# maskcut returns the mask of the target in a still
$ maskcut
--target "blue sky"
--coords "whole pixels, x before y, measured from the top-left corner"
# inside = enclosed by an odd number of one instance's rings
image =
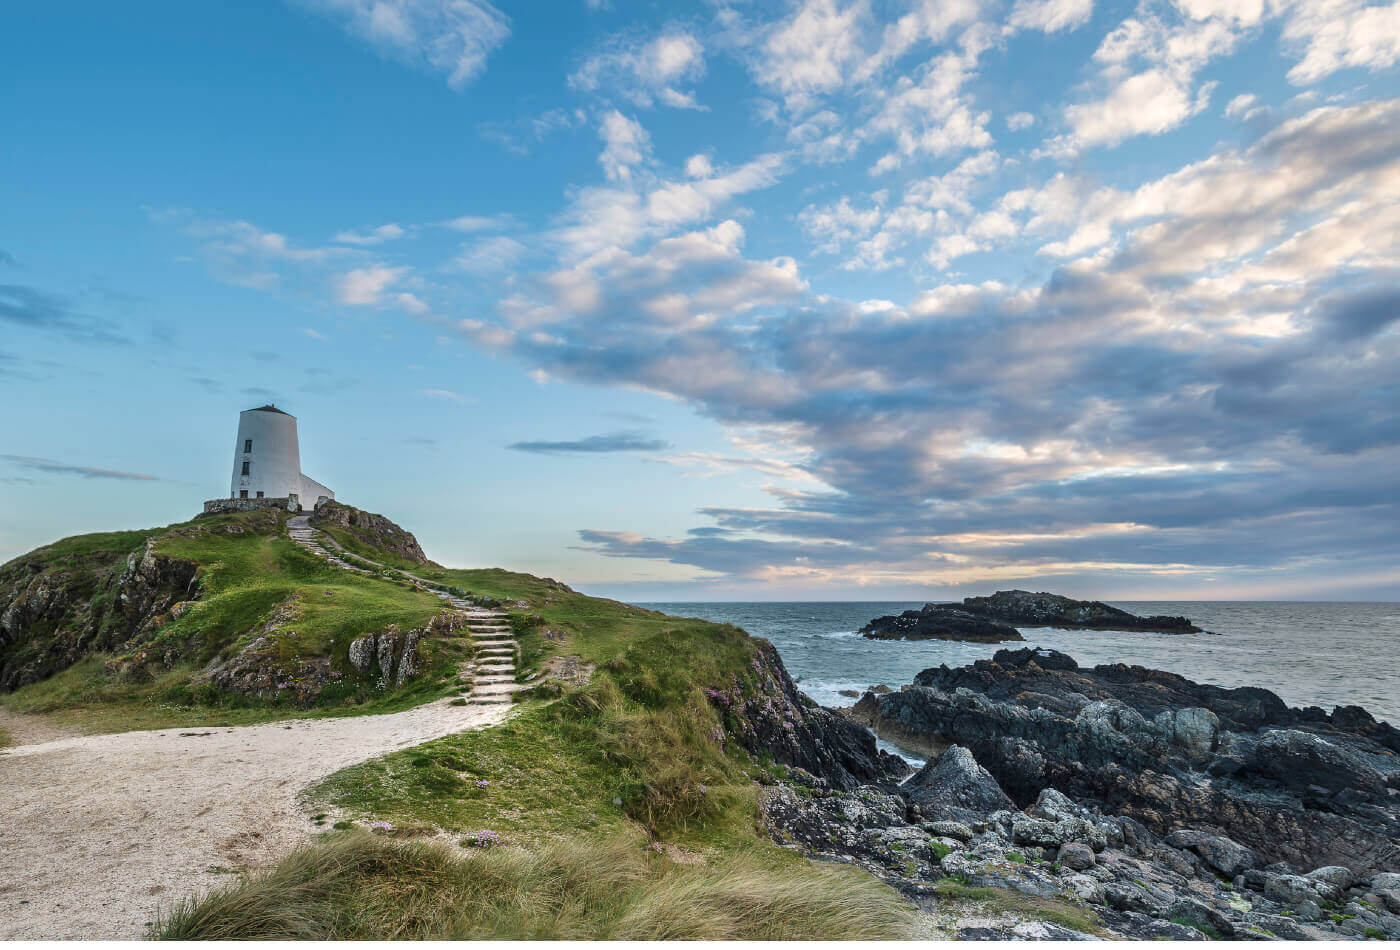
[[[519,5],[472,0],[298,0],[287,4],[46,3],[8,9],[0,36],[0,397],[0,560],[64,535],[180,521],[225,491],[238,411],[272,400],[300,417],[304,468],[350,503],[394,517],[444,564],[511,566],[626,599],[921,599],[1018,586],[1109,598],[1400,598],[1400,8],[1351,0],[1190,0],[1113,5],[1086,0],[809,0],[649,4],[576,0]]]

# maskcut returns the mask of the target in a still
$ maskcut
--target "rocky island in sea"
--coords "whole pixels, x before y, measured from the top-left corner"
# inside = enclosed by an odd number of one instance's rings
[[[1167,633],[1194,633],[1202,631],[1185,617],[1161,616],[1141,617],[1097,601],[1081,601],[1054,594],[1013,590],[997,592],[991,596],[966,598],[960,603],[927,603],[919,610],[907,610],[900,614],[876,618],[858,632],[865,637],[875,639],[935,639],[993,643],[1024,640],[1017,627],[1046,627]]]
[[[1291,708],[1267,689],[1206,686],[1171,673],[1115,663],[1084,670],[1063,652],[1009,649],[965,667],[926,669],[900,691],[865,694],[847,716],[881,737],[931,757],[919,772],[865,744],[827,744],[837,762],[810,761],[761,799],[774,838],[804,850],[863,866],[895,886],[962,938],[1073,937],[1078,931],[1137,938],[1323,939],[1400,936],[1400,732],[1356,706]],[[947,897],[976,894],[1002,913],[964,921],[949,916]],[[1030,922],[1025,909],[1033,903],[1042,909]]]

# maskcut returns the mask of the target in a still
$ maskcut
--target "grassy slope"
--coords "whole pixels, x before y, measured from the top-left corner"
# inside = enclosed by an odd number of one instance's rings
[[[393,711],[439,696],[453,688],[442,677],[455,670],[450,648],[467,649],[464,644],[430,644],[444,654],[430,659],[434,674],[386,697],[358,681],[327,697],[324,705],[305,711],[286,701],[259,700],[190,687],[210,660],[230,656],[258,635],[275,610],[282,608],[289,621],[271,639],[271,648],[291,666],[300,659],[330,655],[343,671],[345,649],[353,638],[397,623],[404,630],[423,625],[443,607],[438,599],[403,584],[359,576],[330,566],[294,545],[282,532],[286,517],[259,512],[220,516],[148,531],[76,536],[35,552],[54,564],[114,552],[121,558],[157,536],[156,553],[199,562],[203,593],[191,610],[163,625],[150,642],[125,655],[95,655],[46,680],[0,697],[0,703],[15,711],[47,713],[65,723],[100,732],[185,725],[234,725],[298,716]],[[170,668],[157,661],[170,648],[181,654]]]
[[[270,873],[251,877],[164,921],[162,935],[188,937],[576,936],[581,937],[882,937],[906,933],[910,910],[891,890],[849,867],[818,867],[768,842],[756,828],[755,765],[725,737],[703,687],[749,681],[753,642],[738,628],[679,618],[574,593],[547,579],[498,570],[458,571],[404,564],[416,574],[507,603],[529,668],[565,661],[593,670],[587,685],[548,683],[536,688],[508,724],[487,731],[458,734],[342,771],[312,792],[331,809],[361,822],[388,821],[398,837],[446,829],[469,843],[485,828],[497,833],[506,847],[445,849],[351,831],[329,834]],[[4,699],[12,708],[53,710],[102,728],[248,722],[290,714],[287,708],[195,702],[184,685],[199,662],[237,648],[277,605],[296,604],[303,649],[326,649],[391,619],[406,627],[437,602],[385,579],[363,578],[325,567],[273,533],[220,534],[177,530],[158,550],[203,564],[203,604],[164,627],[149,653],[167,642],[190,644],[199,658],[144,682],[113,677],[99,657]],[[421,694],[355,707],[364,712]],[[384,563],[392,561],[360,546],[360,553]],[[448,689],[451,684],[433,679],[427,689]],[[202,527],[241,523],[215,519]]]
[[[754,778],[764,770],[727,739],[703,689],[740,682],[750,684],[754,642],[739,628],[663,614],[571,592],[551,580],[499,570],[452,570],[414,566],[416,575],[502,601],[512,613],[528,668],[580,663],[593,672],[586,686],[549,680],[532,691],[511,721],[490,730],[460,733],[342,770],[309,793],[329,811],[363,827],[386,822],[400,838],[448,830],[466,849],[424,851],[356,831],[333,833],[277,870],[186,908],[164,924],[164,936],[451,937],[875,937],[907,934],[910,909],[893,892],[852,868],[820,867],[770,843],[758,828]],[[481,849],[474,845],[482,831],[493,832],[505,847]]]

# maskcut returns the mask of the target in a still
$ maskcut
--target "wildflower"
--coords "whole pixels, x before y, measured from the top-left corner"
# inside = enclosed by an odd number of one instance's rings
[[[476,835],[472,842],[476,847],[487,848],[497,845],[501,842],[499,836],[495,831],[489,830],[480,830]]]
[[[699,794],[703,795],[707,794],[707,786],[702,783],[697,785],[697,787]]]
[[[475,782],[477,788],[485,788],[489,787],[491,783],[487,780],[483,779],[480,779]]]
[[[393,826],[390,822],[382,820],[377,820],[370,825],[370,830],[376,832],[389,832],[393,830]]]

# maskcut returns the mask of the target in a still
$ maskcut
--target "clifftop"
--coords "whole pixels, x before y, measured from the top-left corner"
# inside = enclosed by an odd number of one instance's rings
[[[414,535],[381,515],[363,511],[332,500],[317,507],[309,519],[313,525],[328,532],[352,552],[360,548],[369,548],[377,552],[389,554],[401,561],[417,565],[438,566],[427,558]]]

